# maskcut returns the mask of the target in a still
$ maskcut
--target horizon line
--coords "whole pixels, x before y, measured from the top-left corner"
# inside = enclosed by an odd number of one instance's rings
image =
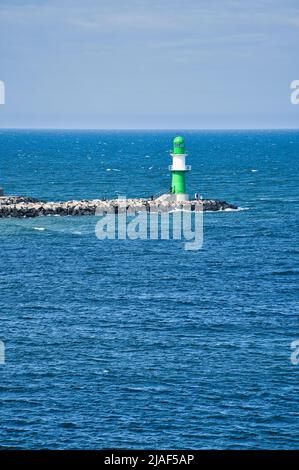
[[[218,127],[212,128],[209,127],[205,128],[181,128],[177,127],[169,128],[116,128],[101,127],[97,128],[92,127],[88,128],[80,127],[0,127],[0,131],[12,130],[19,131],[25,130],[40,131],[153,131],[157,132],[180,131],[245,131],[275,131],[273,130],[282,131],[299,131],[299,127],[264,127],[256,128],[252,127],[236,128],[232,127],[228,128],[222,128]]]

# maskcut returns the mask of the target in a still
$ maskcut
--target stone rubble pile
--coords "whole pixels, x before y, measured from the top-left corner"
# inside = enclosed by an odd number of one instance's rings
[[[155,212],[168,212],[176,210],[207,211],[222,211],[228,209],[232,209],[236,210],[237,206],[218,200],[198,200],[178,202],[172,201],[160,201],[140,198],[122,200],[118,199],[106,200],[94,199],[96,200],[84,200],[76,201],[76,200],[61,202],[47,202],[38,200],[33,198],[14,196],[0,197],[0,218],[14,217],[21,218],[26,217],[51,216],[71,216],[94,215],[104,215],[108,213],[119,213],[127,212],[128,214],[140,211]]]

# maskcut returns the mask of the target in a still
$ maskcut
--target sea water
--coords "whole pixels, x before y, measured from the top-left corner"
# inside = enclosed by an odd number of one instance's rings
[[[199,192],[204,198],[220,198],[247,210],[204,214],[204,249],[186,252],[180,240],[98,240],[95,234],[96,217],[45,217],[30,219],[1,219],[0,339],[5,347],[5,364],[0,364],[0,447],[15,449],[100,449],[104,448],[177,449],[295,449],[299,445],[298,394],[299,365],[291,361],[291,343],[299,338],[298,305],[298,185],[299,131],[184,131],[192,171],[186,176],[189,193]],[[176,131],[25,131],[1,130],[0,135],[0,177],[6,193],[35,197],[46,200],[155,196],[170,189],[170,147]]]

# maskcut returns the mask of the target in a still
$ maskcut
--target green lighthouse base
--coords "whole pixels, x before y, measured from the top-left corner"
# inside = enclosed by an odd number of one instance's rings
[[[171,193],[175,201],[185,201],[189,199],[189,195],[186,192],[186,186],[185,175],[186,171],[174,170],[172,170],[172,182]]]
[[[181,193],[183,194],[187,193],[186,192],[185,171],[176,170],[172,170],[172,193],[177,194]]]

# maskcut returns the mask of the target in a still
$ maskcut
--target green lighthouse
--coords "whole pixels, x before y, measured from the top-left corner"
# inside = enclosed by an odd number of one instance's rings
[[[185,164],[185,159],[187,155],[185,148],[185,142],[183,136],[178,136],[174,138],[173,145],[173,153],[171,153],[173,160],[172,164],[169,168],[172,173],[172,179],[171,192],[174,196],[176,201],[181,201],[188,200],[189,196],[186,191],[186,177],[185,179],[186,172],[191,170],[191,166]]]

